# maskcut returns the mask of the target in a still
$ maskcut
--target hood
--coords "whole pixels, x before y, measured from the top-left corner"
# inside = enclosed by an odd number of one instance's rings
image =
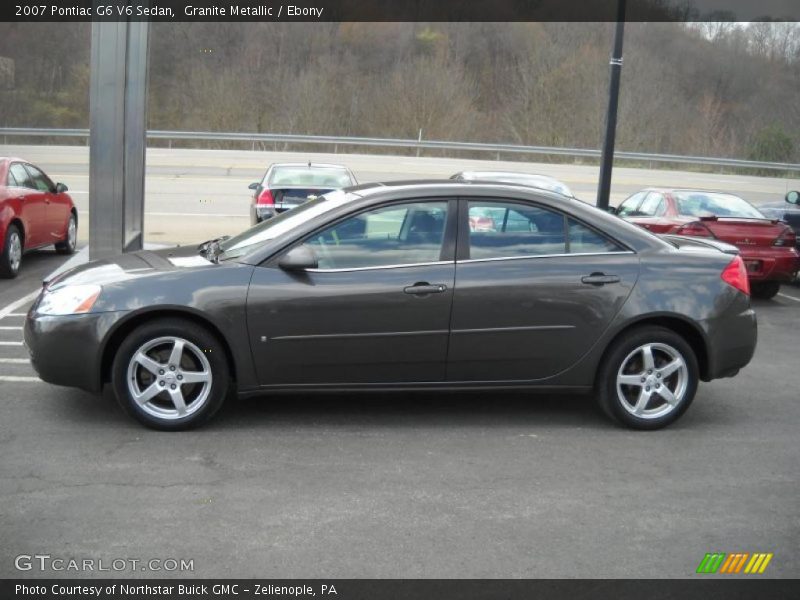
[[[221,265],[209,261],[199,254],[196,246],[177,247],[155,250],[144,250],[120,255],[110,258],[88,262],[58,275],[47,283],[48,287],[55,289],[64,285],[82,285],[87,284],[104,285],[171,272],[212,268],[217,268]]]

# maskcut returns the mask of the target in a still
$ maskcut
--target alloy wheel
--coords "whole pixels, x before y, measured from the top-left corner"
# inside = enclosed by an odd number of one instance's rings
[[[129,361],[127,372],[127,385],[130,396],[143,411],[156,418],[166,420],[176,420],[192,415],[201,409],[208,401],[212,386],[213,378],[210,364],[203,351],[190,341],[179,337],[165,336],[147,342],[138,348]]]
[[[10,235],[9,246],[8,250],[9,254],[9,262],[11,270],[14,274],[18,271],[21,263],[22,255],[22,245],[20,237],[16,231],[12,231]]]
[[[676,409],[684,399],[688,388],[689,376],[688,368],[685,360],[679,351],[666,343],[649,343],[638,347],[628,354],[622,362],[616,378],[616,391],[622,407],[628,412],[638,418],[645,419],[655,419],[663,417]]]

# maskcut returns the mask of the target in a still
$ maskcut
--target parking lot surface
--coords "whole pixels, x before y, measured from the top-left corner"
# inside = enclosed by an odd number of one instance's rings
[[[796,354],[800,288],[786,285],[775,300],[755,303],[759,321],[759,345],[754,361],[738,377],[702,384],[692,407],[676,425],[658,432],[632,432],[612,425],[594,407],[591,398],[498,393],[277,396],[230,402],[206,428],[182,434],[148,431],[124,415],[108,392],[102,397],[39,382],[26,360],[21,328],[29,301],[18,303],[39,287],[41,277],[64,259],[51,252],[28,254],[19,279],[0,282],[0,533],[0,577],[106,576],[110,573],[16,571],[13,558],[21,554],[44,554],[69,559],[192,559],[193,572],[147,572],[126,570],[112,575],[143,577],[314,577],[425,578],[692,577],[706,552],[771,552],[775,555],[763,577],[797,577],[800,560],[799,464],[800,386]]]

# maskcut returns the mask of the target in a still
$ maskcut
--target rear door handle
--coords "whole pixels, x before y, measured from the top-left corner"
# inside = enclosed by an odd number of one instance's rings
[[[580,279],[585,284],[600,286],[607,284],[617,283],[620,282],[620,277],[615,275],[606,275],[602,273],[592,273],[591,275],[585,276]]]
[[[421,282],[404,288],[403,293],[415,295],[424,295],[436,293],[441,293],[446,292],[447,286],[443,284],[429,284],[426,282]]]

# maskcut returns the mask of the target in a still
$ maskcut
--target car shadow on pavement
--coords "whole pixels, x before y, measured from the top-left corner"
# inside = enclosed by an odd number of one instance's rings
[[[534,425],[539,426],[607,428],[614,426],[597,410],[592,396],[556,394],[543,395],[489,391],[464,393],[429,393],[413,392],[305,395],[295,394],[282,394],[235,399],[227,403],[210,427],[229,429],[257,427],[287,427],[308,425],[336,427],[362,426],[381,427],[454,427],[521,426]]]

